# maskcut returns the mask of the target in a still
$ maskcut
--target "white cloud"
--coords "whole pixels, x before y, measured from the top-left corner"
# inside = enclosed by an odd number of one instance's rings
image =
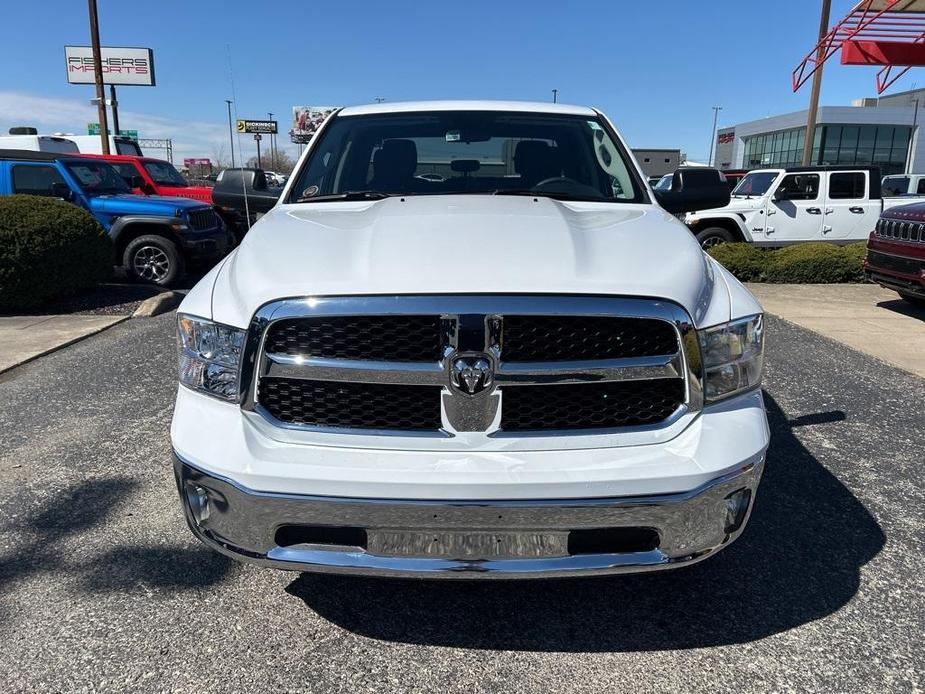
[[[96,108],[81,100],[41,96],[20,92],[0,90],[0,126],[4,135],[9,127],[20,125],[36,127],[40,133],[68,132],[76,134],[85,133],[86,123],[98,121]],[[228,157],[227,122],[192,121],[175,119],[131,111],[120,111],[120,120],[132,129],[138,130],[141,138],[172,139],[174,163],[180,163],[184,157],[212,157],[221,149]],[[165,150],[146,150],[150,156],[166,157]]]

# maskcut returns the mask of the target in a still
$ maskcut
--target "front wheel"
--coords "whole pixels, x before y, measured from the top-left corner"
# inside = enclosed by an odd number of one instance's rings
[[[907,302],[917,307],[925,308],[925,298],[920,297],[910,294],[903,292],[898,292],[901,298]]]
[[[170,240],[160,236],[146,235],[134,239],[127,245],[123,259],[123,264],[129,277],[137,281],[162,286],[169,286],[179,279],[183,273],[183,260],[175,244]]]
[[[710,227],[696,233],[696,239],[700,244],[702,249],[706,251],[720,244],[734,241],[733,234],[726,229],[719,227]]]

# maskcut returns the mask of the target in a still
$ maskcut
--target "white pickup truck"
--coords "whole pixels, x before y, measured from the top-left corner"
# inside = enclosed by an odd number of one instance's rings
[[[722,242],[743,241],[762,246],[780,246],[809,241],[827,241],[837,243],[849,243],[867,240],[883,208],[909,201],[900,198],[882,199],[879,170],[875,167],[846,167],[833,166],[757,170],[749,172],[732,191],[732,199],[726,207],[688,214],[685,221],[705,250]]]
[[[283,569],[400,576],[467,578],[574,576],[671,568],[703,560],[738,537],[748,522],[770,437],[760,388],[764,329],[761,305],[723,267],[705,255],[675,214],[728,203],[729,193],[717,174],[680,171],[670,190],[654,194],[609,119],[592,108],[509,102],[428,102],[350,107],[333,112],[313,139],[278,200],[267,195],[250,198],[252,209],[266,212],[234,252],[193,287],[179,308],[179,385],[171,430],[176,480],[189,527],[207,545],[234,558]]]

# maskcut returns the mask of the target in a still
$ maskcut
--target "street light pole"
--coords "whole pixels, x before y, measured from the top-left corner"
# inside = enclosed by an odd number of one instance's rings
[[[552,89],[553,97],[553,103],[557,103],[558,91],[560,90],[556,89]]]
[[[709,151],[708,166],[713,166],[713,161],[714,145],[716,137],[717,124],[718,120],[718,113],[724,107],[718,106],[714,106],[712,107],[714,114],[713,124],[711,132],[710,147]]]
[[[234,140],[231,110],[231,106],[233,102],[227,99],[225,101],[227,105],[229,134],[231,149],[231,158],[232,168],[235,168]]]
[[[819,46],[816,56],[816,69],[814,74],[807,120],[806,132],[804,138],[804,144],[802,166],[811,166],[811,162],[817,117],[823,70],[823,61],[825,54],[825,47],[822,41],[828,33],[831,0],[823,0],[819,31]]]
[[[108,121],[106,107],[101,58],[97,6],[96,0],[88,0],[92,51],[93,57],[96,92],[102,151],[104,155],[110,155]]]
[[[272,166],[274,171],[276,171],[276,133],[270,133],[270,166]],[[270,116],[270,121],[273,122],[273,114],[268,111],[266,115]]]

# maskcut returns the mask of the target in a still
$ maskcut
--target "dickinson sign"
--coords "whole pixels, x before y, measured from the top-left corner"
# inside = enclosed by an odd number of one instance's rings
[[[101,47],[102,74],[104,83],[114,85],[155,86],[153,50],[148,48],[114,47]],[[65,46],[65,51],[68,83],[77,84],[95,84],[93,54],[90,46]]]
[[[236,121],[237,127],[237,132],[249,134],[253,133],[277,134],[277,121],[259,120],[250,120],[240,119]]]

